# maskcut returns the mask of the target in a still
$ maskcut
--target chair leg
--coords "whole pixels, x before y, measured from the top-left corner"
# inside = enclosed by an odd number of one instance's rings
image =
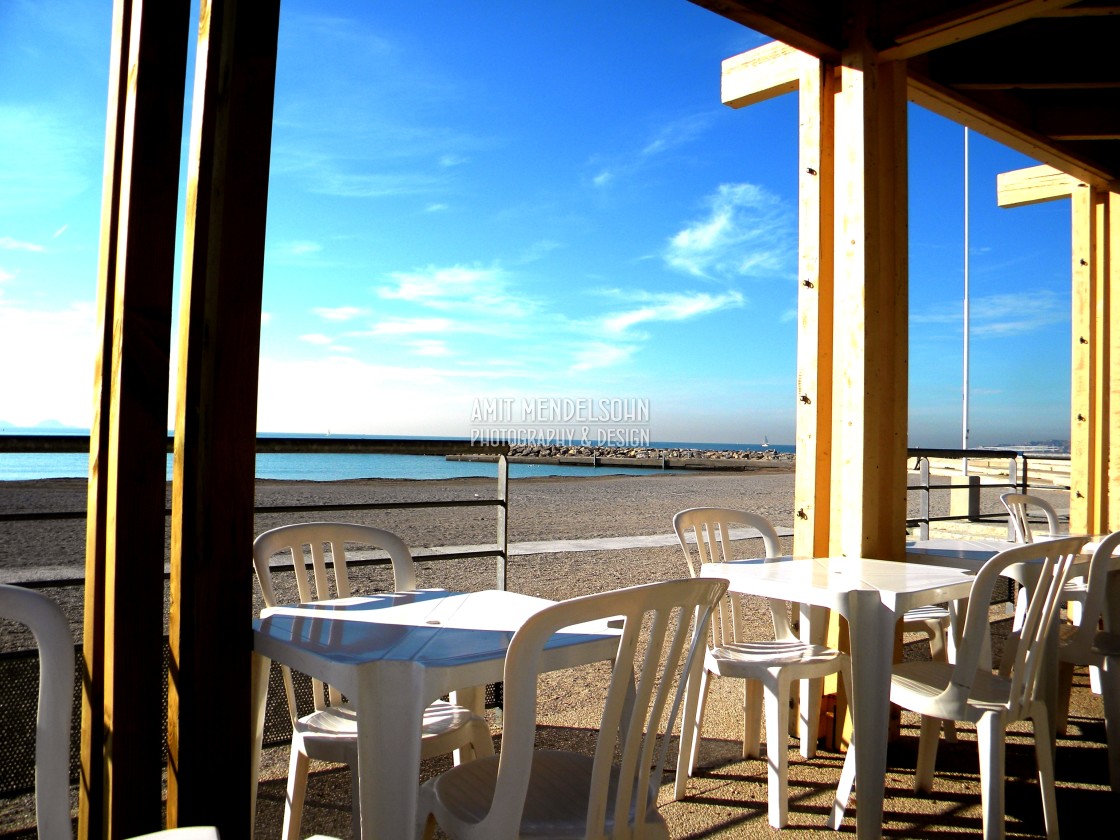
[[[855,745],[849,745],[845,758],[833,805],[826,826],[831,829],[839,831],[855,780],[856,769],[855,760]]]
[[[941,621],[931,621],[927,622],[931,659],[940,662],[951,662],[949,641],[951,630],[949,620]],[[942,729],[946,742],[953,743],[957,741],[955,721],[945,719],[942,723]]]
[[[1048,840],[1059,840],[1058,816],[1055,791],[1054,750],[1054,739],[1050,736],[1048,710],[1044,704],[1034,703],[1031,711],[1034,733],[1036,757],[1038,768],[1038,777],[1042,801],[1045,826]]]
[[[1004,822],[1005,805],[1004,800],[1005,747],[1004,734],[1005,723],[1002,715],[995,713],[984,714],[977,724],[977,737],[979,750],[984,840],[1004,840],[1005,835]]]
[[[819,726],[820,711],[823,689],[823,679],[802,680],[801,685],[804,689],[800,704],[799,734],[800,738],[800,754],[808,760],[816,755]]]
[[[361,838],[360,790],[360,778],[356,761],[350,766],[351,780],[351,812],[352,834],[352,838]]]
[[[923,715],[921,719],[919,741],[919,748],[917,758],[914,783],[914,792],[928,792],[932,790],[933,778],[942,720],[933,716]]]
[[[742,759],[757,758],[761,756],[761,739],[763,696],[763,687],[761,681],[748,679],[744,681],[744,707],[743,740]]]
[[[1058,692],[1056,702],[1055,719],[1055,735],[1065,735],[1066,731],[1074,671],[1074,664],[1064,661],[1059,663],[1058,670]]]
[[[788,732],[790,681],[781,677],[765,685],[767,762],[768,770],[768,823],[775,828],[783,828],[787,822]]]
[[[298,740],[294,740],[291,749],[287,784],[285,809],[282,833],[285,840],[298,840],[299,836],[309,769],[309,759],[300,747]]]
[[[473,754],[471,758],[491,756],[495,755],[492,736],[488,725],[484,719],[477,719],[468,724],[470,735],[470,746]]]
[[[694,700],[691,694],[686,695],[686,703],[682,716],[680,741],[673,796],[673,801],[678,801],[684,798],[687,792],[687,781],[693,774],[698,754],[699,744],[702,736],[703,718],[711,674],[704,668],[700,675],[700,683]]]
[[[1105,656],[1101,671],[1102,695],[1107,736],[1111,787],[1114,794],[1120,793],[1120,657]]]

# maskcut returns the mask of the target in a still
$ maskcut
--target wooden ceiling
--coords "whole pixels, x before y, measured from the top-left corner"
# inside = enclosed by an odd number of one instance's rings
[[[1120,180],[1120,3],[1095,0],[957,0],[854,0],[690,0],[696,4],[824,60],[840,64],[852,33],[857,8],[866,9],[868,38],[882,60],[907,60],[911,100],[1081,179],[1103,186]]]

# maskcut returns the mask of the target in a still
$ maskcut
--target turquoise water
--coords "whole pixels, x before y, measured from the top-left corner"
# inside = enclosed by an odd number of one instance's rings
[[[479,476],[497,478],[497,466],[493,463],[449,461],[441,456],[348,453],[282,454],[257,454],[256,472],[257,478],[320,481],[371,478],[411,479],[424,480]],[[0,453],[0,481],[71,477],[84,478],[88,472],[88,455],[76,453]],[[510,465],[510,478],[542,476],[585,476],[615,474],[647,475],[671,472],[648,468],[559,466],[514,463]],[[653,447],[672,448],[759,450],[761,445],[654,442]],[[780,452],[793,452],[793,446],[771,445],[771,449]],[[170,481],[172,466],[171,456],[167,456],[167,476]]]

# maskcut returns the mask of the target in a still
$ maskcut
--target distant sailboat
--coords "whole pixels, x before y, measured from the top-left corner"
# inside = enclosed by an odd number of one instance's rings
[[[764,437],[761,447],[765,449],[765,448],[769,448],[770,445],[768,440],[768,436],[763,435],[765,436]]]

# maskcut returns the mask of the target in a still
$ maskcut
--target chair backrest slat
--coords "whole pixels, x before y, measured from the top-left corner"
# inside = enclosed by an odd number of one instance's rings
[[[1058,516],[1053,506],[1040,497],[1028,494],[1012,493],[1005,493],[1000,496],[1000,500],[1009,513],[1009,517],[1013,527],[1016,542],[1025,543],[1032,543],[1035,539],[1029,523],[1029,508],[1033,506],[1042,511],[1047,521],[1047,527],[1049,535],[1056,535],[1060,533],[1060,524]]]
[[[1086,592],[1080,622],[1074,634],[1063,641],[1063,655],[1073,662],[1085,662],[1091,652],[1098,627],[1105,610],[1109,573],[1111,569],[1113,553],[1120,551],[1120,530],[1110,534],[1099,543],[1092,556],[1086,578]]]

